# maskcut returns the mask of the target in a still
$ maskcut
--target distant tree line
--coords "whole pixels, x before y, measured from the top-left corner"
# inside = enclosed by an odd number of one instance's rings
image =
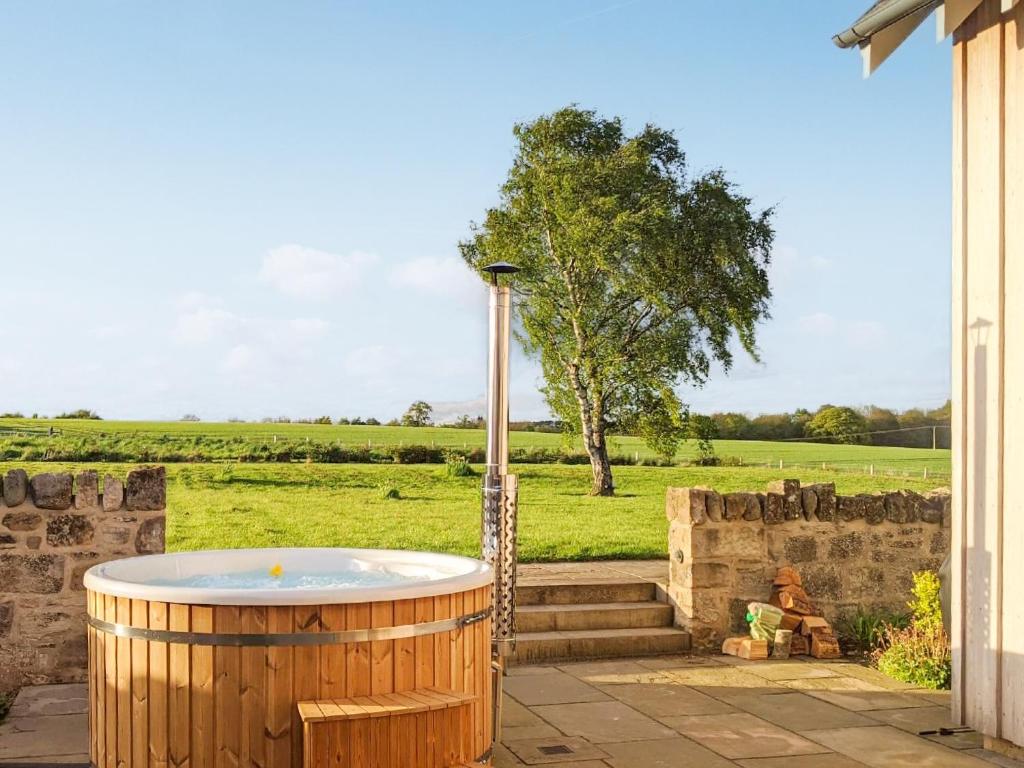
[[[950,448],[951,401],[935,409],[915,408],[899,411],[872,405],[857,408],[824,404],[814,411],[805,409],[752,416],[737,412],[716,412],[709,415],[691,413],[686,416],[685,438],[697,442],[701,455],[713,456],[713,440],[756,440],[767,441],[796,440],[903,447],[933,447]],[[262,418],[265,424],[323,424],[379,426],[385,423],[373,417],[340,417],[336,419],[326,416],[293,419],[286,416]],[[432,406],[424,400],[413,402],[402,416],[385,422],[387,426],[425,427],[435,425]],[[510,421],[511,431],[558,433],[565,431],[565,424],[559,420]],[[435,424],[442,427],[465,429],[483,429],[487,426],[483,416],[463,414],[450,421]],[[101,419],[95,411],[79,409],[53,417],[59,419]],[[607,430],[610,435],[632,434],[610,423]],[[180,419],[184,422],[200,422],[198,415],[188,413]],[[0,413],[0,418],[26,418],[19,412]],[[242,419],[232,418],[228,422],[243,423]]]
[[[901,412],[872,405],[858,408],[825,404],[813,412],[801,408],[792,412],[760,415],[753,417],[734,412],[719,412],[709,415],[715,426],[715,437],[719,439],[746,440],[787,440],[812,439],[828,442],[856,443],[881,446],[932,447],[933,431],[937,447],[948,448],[950,444],[951,402],[947,401],[943,406],[933,409],[914,408]]]

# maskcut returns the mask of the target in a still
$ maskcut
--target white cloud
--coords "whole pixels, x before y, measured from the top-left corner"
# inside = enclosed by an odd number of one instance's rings
[[[792,285],[806,282],[809,277],[813,277],[828,269],[831,265],[831,260],[819,254],[805,255],[793,247],[784,245],[776,247],[773,251],[771,263],[769,269],[770,284],[776,292]]]
[[[106,340],[122,338],[126,336],[128,329],[122,325],[111,324],[98,326],[90,330],[90,334],[95,338],[101,340]]]
[[[290,296],[311,299],[323,299],[350,291],[359,283],[366,268],[376,260],[376,256],[358,251],[345,255],[335,254],[295,244],[286,244],[273,249],[265,255],[258,275],[259,280]]]
[[[220,297],[204,293],[200,291],[190,291],[181,295],[175,300],[175,304],[178,309],[183,312],[194,310],[200,308],[218,307],[223,305],[223,301]]]
[[[345,357],[344,364],[345,371],[350,375],[371,379],[384,377],[397,370],[399,363],[399,354],[394,348],[378,345],[355,348]]]
[[[830,314],[823,312],[816,312],[811,314],[800,317],[798,321],[798,325],[801,331],[806,334],[821,337],[831,336],[835,332],[837,323],[835,317]]]
[[[845,336],[848,343],[852,346],[863,349],[871,349],[876,348],[884,342],[887,336],[887,330],[882,323],[875,321],[859,321],[848,324],[845,329]]]
[[[198,345],[205,344],[220,338],[237,329],[242,321],[233,313],[224,309],[203,307],[178,315],[172,334],[179,343],[190,345]]]
[[[486,396],[469,400],[431,403],[433,410],[433,418],[436,423],[451,421],[462,415],[467,415],[473,418],[486,415]]]
[[[227,371],[236,373],[245,371],[251,368],[256,361],[257,355],[253,347],[247,344],[240,344],[232,347],[228,352],[223,363],[223,369]]]
[[[292,335],[299,338],[308,338],[319,337],[326,333],[330,326],[330,323],[319,318],[295,318],[288,323],[288,327]]]
[[[433,295],[454,296],[461,299],[470,300],[487,295],[480,279],[458,257],[433,257],[427,256],[413,259],[397,265],[391,272],[391,280],[395,285],[410,287],[420,292]]]

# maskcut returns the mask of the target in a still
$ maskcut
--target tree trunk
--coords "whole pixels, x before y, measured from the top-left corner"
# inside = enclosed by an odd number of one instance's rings
[[[614,496],[614,485],[606,445],[603,443],[592,447],[588,447],[588,453],[590,457],[593,478],[592,482],[591,495],[598,496]]]
[[[603,400],[599,396],[593,404],[579,376],[579,368],[575,365],[568,365],[567,370],[580,410],[582,434],[584,445],[590,459],[592,471],[592,484],[590,495],[597,496],[614,496],[614,486],[604,433]]]
[[[584,421],[583,431],[584,443],[591,462],[592,474],[592,487],[589,495],[598,496],[614,496],[614,486],[609,458],[603,430],[594,430]]]

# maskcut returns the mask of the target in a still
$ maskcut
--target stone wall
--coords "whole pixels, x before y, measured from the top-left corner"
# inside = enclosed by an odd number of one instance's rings
[[[938,569],[950,548],[950,493],[942,489],[922,495],[912,491],[837,497],[833,483],[802,487],[796,479],[772,482],[767,493],[720,493],[704,488],[668,488],[666,510],[669,521],[670,599],[676,610],[676,623],[691,633],[695,648],[716,649],[727,635],[745,633],[745,605],[751,601],[768,601],[773,576],[779,566],[792,565],[801,573],[804,587],[822,615],[833,623],[859,607],[905,611],[914,571]]]
[[[101,494],[98,472],[85,470],[74,477],[69,473],[41,473],[30,478],[23,469],[13,469],[4,474],[0,510],[0,691],[26,684],[84,681],[87,664],[86,652],[84,572],[96,563],[139,554],[159,553],[164,551],[165,527],[165,475],[163,466],[130,471],[125,482],[106,474]]]

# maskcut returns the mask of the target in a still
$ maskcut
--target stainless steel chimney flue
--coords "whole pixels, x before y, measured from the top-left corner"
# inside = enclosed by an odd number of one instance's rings
[[[486,469],[483,481],[483,505],[481,535],[482,558],[494,569],[494,623],[493,644],[495,655],[500,658],[509,655],[514,649],[516,632],[515,611],[517,512],[517,477],[508,473],[508,390],[512,295],[510,286],[499,284],[499,274],[511,275],[519,270],[512,265],[500,262],[483,268],[491,277],[489,312],[489,352]]]

